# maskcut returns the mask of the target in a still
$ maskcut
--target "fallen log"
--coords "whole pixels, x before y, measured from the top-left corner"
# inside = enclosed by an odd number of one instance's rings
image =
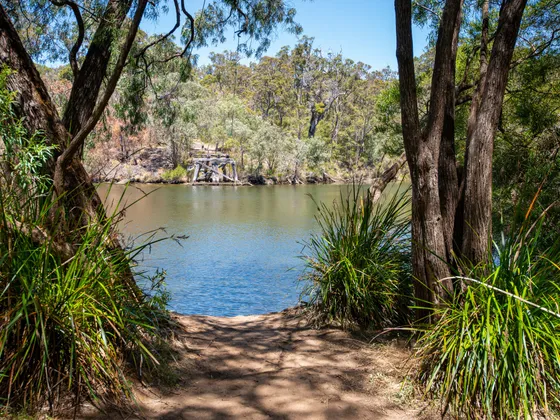
[[[373,200],[376,201],[380,198],[387,185],[395,179],[399,172],[406,162],[406,156],[404,152],[396,162],[383,172],[380,177],[376,178],[370,187],[370,192],[373,196]]]

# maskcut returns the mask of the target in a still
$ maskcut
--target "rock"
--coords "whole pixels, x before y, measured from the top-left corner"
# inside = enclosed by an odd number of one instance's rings
[[[247,179],[249,183],[250,183],[253,185],[266,185],[267,183],[265,178],[261,175],[248,175]]]

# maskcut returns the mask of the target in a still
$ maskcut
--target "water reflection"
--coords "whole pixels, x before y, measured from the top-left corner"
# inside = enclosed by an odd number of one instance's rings
[[[180,246],[172,241],[161,242],[154,246],[141,263],[141,268],[153,273],[157,267],[166,269],[168,289],[171,293],[170,309],[185,314],[200,314],[226,316],[257,314],[280,310],[297,303],[299,292],[296,281],[302,269],[298,256],[302,247],[298,242],[305,239],[318,227],[314,219],[317,209],[308,194],[312,194],[316,200],[331,203],[339,197],[341,186],[326,185],[250,187],[226,187],[171,185],[158,186],[152,185],[131,186],[113,185],[110,190],[108,185],[99,185],[99,192],[113,208],[124,193],[124,203],[130,203],[149,194],[127,210],[122,227],[124,235],[133,237],[148,231],[164,227],[168,234],[190,235]]]

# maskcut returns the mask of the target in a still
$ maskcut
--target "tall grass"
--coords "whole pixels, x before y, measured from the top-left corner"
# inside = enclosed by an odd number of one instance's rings
[[[160,337],[160,322],[166,319],[165,304],[158,296],[151,297],[141,292],[130,278],[130,264],[144,247],[123,251],[112,246],[118,213],[97,220],[79,231],[67,232],[53,226],[54,197],[47,179],[40,176],[40,169],[52,150],[42,142],[40,135],[28,136],[21,123],[11,112],[11,96],[2,86],[4,71],[0,74],[0,106],[2,110],[0,133],[3,143],[0,161],[0,410],[13,408],[33,411],[47,404],[53,410],[61,401],[79,402],[80,397],[122,403],[131,396],[127,374],[128,366],[146,369],[158,363],[152,346]]]
[[[450,409],[454,414],[474,418],[530,418],[549,415],[560,407],[560,254],[558,244],[543,251],[540,245],[542,221],[531,224],[527,216],[525,222],[495,245],[494,255],[489,261],[472,269],[461,278],[467,285],[466,291],[447,304],[435,309],[435,316],[440,320],[419,339],[417,355],[421,366],[418,377],[430,394],[440,399],[444,413]]]
[[[321,232],[313,235],[305,244],[303,259],[307,268],[302,280],[305,285],[302,295],[309,299],[313,317],[320,323],[337,322],[346,327],[379,328],[406,323],[411,289],[410,245],[410,206],[409,191],[401,189],[376,203],[372,193],[360,185],[353,184],[345,194],[341,191],[339,201],[330,206],[323,203],[319,204],[316,218]]]

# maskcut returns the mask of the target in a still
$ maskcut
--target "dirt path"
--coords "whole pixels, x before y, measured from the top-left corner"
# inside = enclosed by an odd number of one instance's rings
[[[409,354],[401,347],[393,343],[373,346],[368,345],[336,329],[316,330],[306,328],[301,320],[286,312],[270,315],[227,318],[196,316],[176,316],[184,331],[176,343],[180,346],[178,365],[179,385],[167,392],[153,388],[139,388],[138,393],[139,407],[138,414],[143,417],[157,419],[413,419],[427,418],[425,404],[411,403],[411,386],[402,383],[403,375],[402,366]]]

